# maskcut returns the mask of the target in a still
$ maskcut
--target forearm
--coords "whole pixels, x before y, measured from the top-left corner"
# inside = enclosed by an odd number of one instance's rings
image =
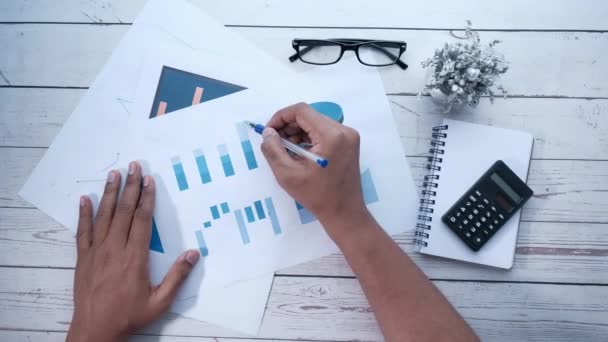
[[[393,240],[386,234],[369,213],[365,210],[348,221],[328,222],[324,223],[329,231],[346,233],[332,236],[358,278],[374,312],[385,337],[389,341],[473,341],[478,339],[472,330],[444,297]]]

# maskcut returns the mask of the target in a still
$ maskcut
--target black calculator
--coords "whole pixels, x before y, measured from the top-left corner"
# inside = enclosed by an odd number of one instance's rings
[[[468,247],[474,251],[480,250],[483,246],[534,193],[503,161],[499,160],[491,166],[471,188],[442,216],[442,221],[461,238]]]

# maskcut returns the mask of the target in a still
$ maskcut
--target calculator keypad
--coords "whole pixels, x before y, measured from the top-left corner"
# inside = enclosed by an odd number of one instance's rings
[[[487,198],[478,190],[474,189],[469,193],[465,194],[459,202],[464,204],[454,207],[446,216],[447,218],[446,223],[469,247],[475,251],[479,250],[496,232],[506,221],[506,214],[492,201]]]

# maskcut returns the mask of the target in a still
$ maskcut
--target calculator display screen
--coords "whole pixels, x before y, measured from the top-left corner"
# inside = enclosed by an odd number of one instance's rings
[[[510,186],[507,183],[498,173],[493,173],[490,178],[494,181],[505,194],[517,205],[522,199],[522,197]]]

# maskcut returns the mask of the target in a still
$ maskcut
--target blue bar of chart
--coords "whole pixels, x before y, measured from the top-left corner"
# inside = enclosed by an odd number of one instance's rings
[[[247,219],[247,221],[250,223],[255,222],[255,219],[252,208],[249,206],[245,207],[244,209]]]
[[[379,201],[379,199],[372,176],[370,169],[366,169],[361,175],[361,181],[364,203],[367,205]],[[309,211],[300,204],[301,203],[296,202],[296,208],[298,212],[299,217],[302,224],[306,224],[317,221],[317,218]]]
[[[198,149],[193,151],[193,152],[199,173],[201,181],[204,184],[211,182],[211,177],[206,160],[206,159],[201,149]]]
[[[210,207],[211,214],[214,220],[216,220],[220,218],[220,214],[217,206],[215,205]]]
[[[244,123],[237,124],[237,129],[241,144],[244,156],[249,170],[256,169],[258,166],[253,149],[248,133],[249,129]]]
[[[272,199],[272,198],[269,197],[264,200],[268,211],[268,215],[270,219],[274,234],[278,235],[282,233],[282,231],[276,212]]]
[[[234,210],[235,219],[236,219],[240,234],[241,235],[242,243],[246,245],[250,243],[250,240],[246,225],[244,221],[244,219],[241,210],[237,209],[238,210]]]
[[[164,253],[164,251],[160,237],[156,223],[154,217],[152,220],[152,228],[150,244],[149,249],[160,253]]]
[[[183,191],[188,189],[188,183],[185,174],[183,166],[179,157],[173,157],[171,160],[173,166],[173,170],[175,175],[179,190]]]
[[[208,256],[209,252],[208,248],[204,239],[203,232],[199,230],[198,229],[195,233],[197,240],[198,245],[199,247],[200,255],[204,257],[207,256]]]
[[[232,176],[235,174],[234,169],[226,144],[221,144],[216,147],[220,156],[220,158],[225,176],[228,177]]]
[[[266,217],[264,211],[263,207],[262,202],[258,200],[259,201],[255,201],[254,204],[259,221],[260,220],[264,219]]]
[[[223,214],[226,214],[230,212],[229,206],[227,202],[224,202],[220,204],[221,209]]]

